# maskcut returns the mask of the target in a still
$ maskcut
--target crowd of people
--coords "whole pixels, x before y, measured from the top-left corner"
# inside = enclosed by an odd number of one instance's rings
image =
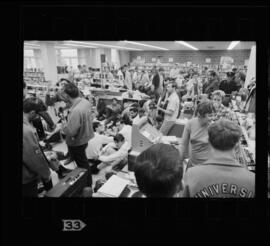
[[[254,174],[238,163],[234,154],[241,136],[241,130],[235,122],[231,101],[235,95],[240,95],[244,101],[249,95],[249,90],[244,88],[245,72],[238,70],[227,72],[227,77],[224,81],[219,78],[218,72],[205,68],[201,72],[196,68],[192,68],[187,71],[181,68],[177,63],[166,77],[163,67],[153,67],[150,76],[146,68],[138,73],[138,68],[132,69],[128,63],[118,70],[108,71],[114,76],[123,77],[122,86],[130,91],[137,90],[147,95],[148,99],[134,103],[125,108],[119,100],[113,99],[111,104],[99,106],[92,110],[91,99],[84,96],[77,86],[75,81],[64,79],[57,83],[57,89],[52,93],[49,88],[44,102],[38,98],[27,95],[26,86],[24,82],[23,121],[23,196],[38,196],[38,182],[42,180],[45,190],[52,189],[51,174],[50,169],[56,171],[60,179],[71,171],[61,165],[52,165],[60,156],[52,153],[45,155],[44,151],[49,145],[43,147],[38,143],[42,140],[47,141],[46,133],[60,133],[60,138],[64,138],[69,152],[62,158],[66,160],[64,166],[74,160],[78,167],[84,168],[88,171],[87,186],[93,187],[92,174],[98,174],[102,169],[106,173],[116,173],[127,164],[127,158],[132,146],[131,137],[133,124],[138,124],[142,118],[166,136],[178,118],[187,118],[180,149],[164,144],[156,144],[141,153],[137,159],[134,171],[139,190],[147,197],[168,197],[179,196],[179,191],[183,192],[182,197],[253,197],[255,188]],[[58,122],[54,123],[50,116],[55,113],[58,118]],[[189,158],[186,170],[183,169],[183,160]]]

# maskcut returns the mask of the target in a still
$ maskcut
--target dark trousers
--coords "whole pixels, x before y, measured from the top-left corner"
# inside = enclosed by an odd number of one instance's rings
[[[37,180],[35,180],[29,183],[25,184],[22,185],[22,193],[23,197],[38,197],[38,187]]]
[[[78,167],[86,169],[88,172],[87,185],[91,187],[92,185],[92,176],[90,166],[88,162],[87,156],[85,151],[88,144],[83,144],[85,145],[77,146],[68,146],[68,150],[72,159],[75,161]]]

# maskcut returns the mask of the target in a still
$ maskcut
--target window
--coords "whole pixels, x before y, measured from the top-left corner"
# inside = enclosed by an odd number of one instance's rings
[[[77,49],[61,49],[57,51],[57,55],[59,58],[58,60],[59,66],[72,66],[73,68],[77,68],[78,64],[78,58]]]
[[[24,69],[37,68],[36,59],[35,61],[34,52],[33,50],[24,50]]]

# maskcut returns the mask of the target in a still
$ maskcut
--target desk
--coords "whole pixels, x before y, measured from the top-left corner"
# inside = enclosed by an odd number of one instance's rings
[[[123,169],[116,174],[119,177],[126,180],[130,181],[128,185],[126,187],[122,192],[119,197],[123,197],[127,198],[128,197],[132,197],[132,196],[134,193],[139,191],[136,183],[134,173],[132,172],[128,172],[128,169],[127,164]],[[93,197],[101,197],[99,198],[110,197],[98,192],[93,194]],[[108,179],[104,185],[109,181]],[[128,191],[127,189],[128,187]]]

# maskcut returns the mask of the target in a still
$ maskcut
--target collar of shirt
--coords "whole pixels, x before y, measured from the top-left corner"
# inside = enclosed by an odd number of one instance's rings
[[[214,152],[216,151],[212,150],[210,157],[207,161],[202,164],[205,165],[218,165],[235,166],[240,167],[242,166],[238,163],[237,162],[232,155],[228,155],[228,153],[224,153],[220,152],[216,153]]]
[[[73,109],[81,102],[82,98],[78,97],[77,100],[76,98],[73,104],[69,110],[69,113],[72,112]]]

